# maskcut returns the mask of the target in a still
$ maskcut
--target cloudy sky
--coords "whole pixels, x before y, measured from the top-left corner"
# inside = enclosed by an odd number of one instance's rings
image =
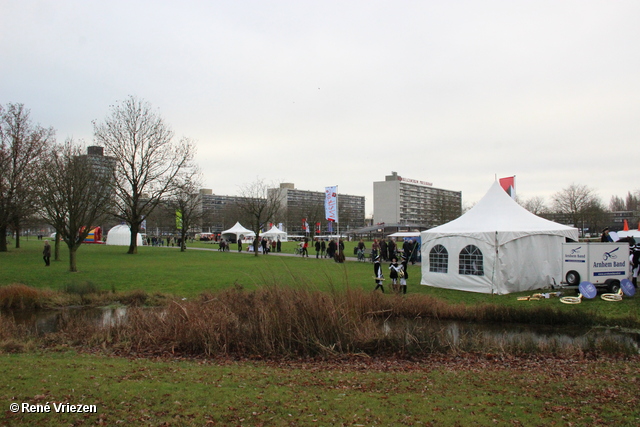
[[[585,0],[371,1],[358,0],[222,1],[184,1],[0,0],[0,104],[24,103],[35,122],[55,128],[60,141],[70,137],[92,144],[92,120],[103,121],[112,105],[130,95],[149,101],[178,135],[195,139],[205,186],[218,194],[237,194],[240,187],[259,178],[269,182],[292,182],[302,190],[324,191],[325,186],[338,185],[340,193],[363,195],[367,200],[367,214],[372,214],[373,184],[394,171],[404,177],[433,183],[435,187],[462,191],[464,204],[477,203],[497,177],[516,175],[517,192],[522,197],[549,196],[575,182],[593,188],[607,206],[612,195],[622,196],[640,189],[637,166],[640,148],[640,1]]]

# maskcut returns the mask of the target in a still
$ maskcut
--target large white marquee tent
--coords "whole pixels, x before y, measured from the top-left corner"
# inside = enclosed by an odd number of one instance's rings
[[[476,292],[501,294],[545,288],[554,283],[559,284],[562,279],[562,244],[567,239],[578,241],[578,230],[538,217],[517,204],[496,181],[483,198],[469,211],[455,220],[421,233],[422,245],[422,285]]]

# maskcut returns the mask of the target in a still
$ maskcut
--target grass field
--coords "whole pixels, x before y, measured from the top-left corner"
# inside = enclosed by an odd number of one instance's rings
[[[83,245],[78,252],[78,273],[69,273],[65,246],[61,245],[61,259],[45,269],[41,256],[42,241],[22,239],[21,248],[0,254],[0,286],[19,283],[37,288],[61,291],[71,284],[90,283],[102,291],[125,291],[142,290],[150,294],[157,293],[171,294],[177,298],[193,298],[206,291],[213,292],[239,285],[248,290],[255,289],[268,285],[302,286],[306,288],[323,291],[340,291],[348,288],[370,290],[374,288],[372,263],[350,262],[339,264],[327,259],[316,259],[313,250],[309,258],[269,255],[256,257],[251,254],[234,252],[224,253],[217,251],[217,246],[197,242],[183,253],[176,248],[140,247],[137,255],[127,255],[125,247],[98,245]],[[612,325],[616,325],[616,319],[624,319],[624,325],[640,323],[640,297],[626,298],[620,302],[607,302],[597,298],[574,305],[561,304],[558,299],[521,302],[516,297],[534,293],[528,292],[500,296],[442,289],[420,285],[421,266],[409,266],[408,293],[430,295],[453,304],[493,304],[524,309],[546,307],[612,319]],[[283,252],[292,254],[295,242],[283,245]],[[345,253],[352,253],[352,246],[347,246]]]
[[[436,359],[420,363],[389,360],[364,360],[342,363],[293,361],[288,363],[127,359],[66,352],[40,354],[0,355],[0,400],[5,406],[3,425],[118,425],[322,426],[344,425],[519,426],[636,426],[640,421],[637,396],[640,374],[637,361],[508,360],[480,358]],[[10,403],[38,405],[58,403],[96,405],[96,414],[12,413],[7,410]]]
[[[191,359],[165,352],[161,357],[128,351],[127,357],[117,357],[118,352],[98,344],[77,346],[73,335],[48,345],[5,342],[0,347],[0,400],[5,405],[0,425],[236,425],[240,426],[373,425],[496,425],[500,426],[593,425],[637,426],[640,422],[640,358],[631,356],[592,359],[589,355],[517,357],[499,353],[432,354],[407,358],[354,355],[308,359],[291,357],[263,359],[255,355],[243,358],[198,357]],[[242,288],[249,292],[279,285],[329,293],[338,299],[347,288],[370,295],[374,286],[371,263],[347,262],[341,265],[326,259],[316,260],[312,251],[309,258],[253,255],[189,249],[184,253],[172,248],[142,247],[138,255],[126,255],[126,248],[83,245],[78,254],[78,273],[68,273],[65,247],[60,260],[45,268],[40,256],[42,241],[22,240],[22,248],[0,254],[0,287],[18,282],[39,289],[62,291],[71,284],[89,283],[105,292],[160,292],[188,302],[232,288]],[[433,297],[448,304],[478,307],[489,305],[524,311],[547,307],[565,313],[578,311],[585,316],[597,316],[608,324],[639,324],[640,297],[628,298],[616,303],[593,299],[578,305],[563,305],[556,299],[521,302],[516,295],[494,296],[419,286],[420,266],[410,266],[408,304],[412,295]],[[10,412],[9,404],[51,405],[57,403],[96,405],[97,414],[74,414]],[[399,298],[393,295],[384,295],[381,303]],[[182,308],[172,304],[178,314]]]

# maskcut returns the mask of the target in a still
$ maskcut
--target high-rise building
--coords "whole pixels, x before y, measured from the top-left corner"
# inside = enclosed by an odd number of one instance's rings
[[[202,231],[205,232],[219,233],[233,226],[236,222],[240,220],[240,212],[238,206],[238,201],[243,197],[235,196],[219,195],[213,194],[212,189],[201,189],[199,193],[202,210]]]
[[[385,177],[384,181],[374,182],[374,224],[409,224],[418,225],[425,228],[431,228],[448,222],[461,215],[462,203],[462,196],[460,191],[455,191],[435,188],[432,183],[413,179],[403,178],[395,172],[391,174]]]
[[[81,157],[86,158],[90,166],[97,175],[101,178],[105,178],[109,179],[114,173],[116,164],[116,158],[109,156],[104,156],[104,148],[99,146],[89,146],[87,149],[87,154]]]
[[[296,189],[294,183],[282,183],[279,188],[269,189],[269,195],[280,198],[281,208],[281,215],[280,220],[289,234],[296,235],[305,235],[303,227],[304,221],[309,225],[309,234],[329,234],[328,223],[325,217],[325,193],[321,192]],[[365,197],[361,196],[338,194],[338,225],[333,227],[333,231],[347,232],[348,230],[363,227],[365,223]],[[319,223],[319,233],[316,232]]]

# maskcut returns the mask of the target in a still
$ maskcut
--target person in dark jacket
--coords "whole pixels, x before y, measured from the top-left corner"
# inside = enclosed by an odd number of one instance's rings
[[[389,266],[390,273],[389,276],[392,281],[392,288],[395,294],[399,291],[399,283],[398,278],[399,280],[401,269],[402,271],[402,266],[398,264],[397,259],[393,257]]]
[[[389,260],[388,248],[386,240],[382,239],[380,243],[381,256],[382,260],[386,262],[387,261]]]
[[[43,259],[45,263],[45,266],[50,266],[51,248],[49,241],[45,240],[44,244],[43,253]]]
[[[601,237],[601,242],[613,242],[613,238],[611,237],[609,233],[610,229],[607,227],[603,229]]]

